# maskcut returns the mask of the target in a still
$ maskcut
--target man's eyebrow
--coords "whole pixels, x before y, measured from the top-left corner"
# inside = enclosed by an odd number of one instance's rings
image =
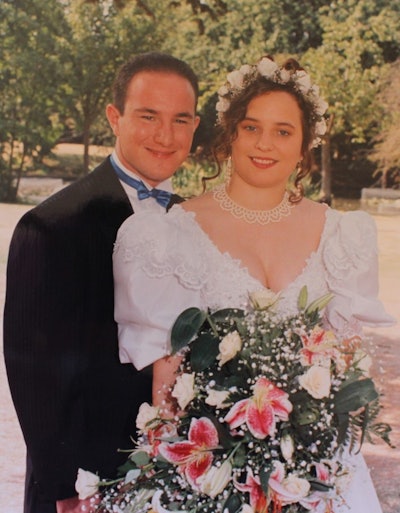
[[[151,108],[144,107],[135,109],[135,112],[140,113],[145,113],[154,115],[158,115],[158,111]],[[180,118],[184,118],[193,119],[194,115],[189,112],[183,111],[185,112],[179,112],[175,114],[175,117]]]

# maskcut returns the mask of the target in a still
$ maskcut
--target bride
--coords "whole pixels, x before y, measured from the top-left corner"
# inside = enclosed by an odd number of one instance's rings
[[[179,358],[169,356],[171,327],[177,316],[185,309],[192,306],[214,310],[224,307],[245,308],[251,291],[268,289],[279,294],[278,311],[284,315],[295,314],[299,292],[306,285],[311,300],[332,291],[334,298],[324,311],[324,322],[339,335],[345,337],[360,333],[362,326],[387,326],[393,321],[378,300],[377,245],[375,225],[369,215],[362,212],[341,213],[304,197],[301,181],[310,171],[312,149],[319,144],[326,128],[324,116],[327,105],[319,96],[318,87],[312,84],[309,75],[291,58],[280,67],[270,57],[264,57],[255,65],[245,65],[228,75],[226,84],[220,89],[217,106],[219,133],[214,147],[220,170],[225,167],[226,181],[211,191],[175,207],[166,215],[135,214],[121,226],[115,246],[114,265],[116,299],[115,314],[119,326],[120,360],[141,369],[153,364],[153,402],[171,409],[168,387],[174,380]],[[335,513],[380,513],[381,509],[367,468],[361,455],[350,456],[356,469],[343,501],[335,508]]]

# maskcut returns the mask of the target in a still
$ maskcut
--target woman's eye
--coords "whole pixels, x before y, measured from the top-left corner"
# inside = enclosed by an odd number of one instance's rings
[[[282,129],[280,129],[279,131],[278,129],[278,134],[282,136],[289,136],[290,134],[290,132],[286,130]]]
[[[258,128],[253,125],[244,125],[243,128],[246,131],[253,132],[257,130],[257,129]]]

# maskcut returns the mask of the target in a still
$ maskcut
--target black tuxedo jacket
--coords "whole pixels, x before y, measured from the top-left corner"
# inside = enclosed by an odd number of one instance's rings
[[[113,317],[114,303],[113,292],[112,251],[118,228],[132,212],[132,207],[107,158],[96,170],[53,196],[24,215],[16,227],[10,247],[4,319],[4,353],[11,392],[28,450],[28,482],[25,513],[45,513],[55,511],[55,501],[76,495],[74,487],[78,467],[98,473],[103,477],[115,477],[117,466],[126,459],[126,454],[117,453],[118,449],[132,449],[131,435],[135,433],[135,420],[138,407],[143,401],[151,401],[151,375],[137,372],[132,365],[122,365],[118,359],[117,328]]]

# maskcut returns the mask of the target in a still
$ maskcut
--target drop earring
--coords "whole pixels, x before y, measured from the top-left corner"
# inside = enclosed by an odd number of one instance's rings
[[[229,156],[225,164],[225,183],[227,186],[230,182],[232,174],[232,160],[231,156]]]

